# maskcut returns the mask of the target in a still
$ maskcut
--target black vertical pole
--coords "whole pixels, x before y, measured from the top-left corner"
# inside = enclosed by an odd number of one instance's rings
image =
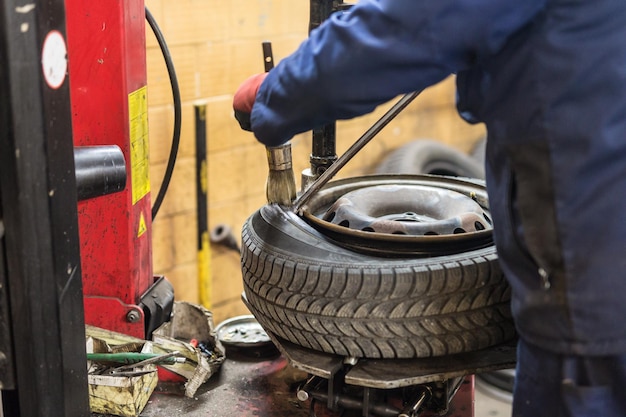
[[[2,208],[0,203],[0,389],[15,389],[15,376],[13,364],[13,353],[9,303],[7,291],[7,276],[4,243],[4,225],[2,213]],[[0,417],[2,417],[2,402],[0,399]],[[3,200],[0,192],[0,202]]]
[[[82,288],[77,217],[77,194],[75,178],[65,28],[64,0],[29,1],[19,0],[6,0],[0,3],[0,133],[0,193],[3,217],[6,270],[14,360],[16,389],[3,392],[3,405],[6,416],[84,417],[89,415]]]
[[[194,104],[195,115],[196,167],[197,222],[198,276],[200,303],[207,308],[211,308],[212,286],[210,270],[210,253],[208,223],[208,206],[207,202],[208,184],[207,150],[206,135],[207,126],[206,119],[206,104]]]
[[[327,19],[334,10],[335,3],[341,3],[341,1],[333,0],[310,0],[310,9],[309,28],[309,32],[318,27],[323,21]]]
[[[312,131],[312,151],[310,157],[311,173],[315,179],[322,173],[337,159],[336,150],[336,123],[330,123],[320,128]],[[335,11],[335,6],[342,3],[342,0],[310,0],[310,8],[309,31],[315,29]]]

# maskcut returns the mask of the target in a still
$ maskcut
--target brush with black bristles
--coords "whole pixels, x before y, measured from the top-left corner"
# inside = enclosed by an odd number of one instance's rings
[[[276,147],[266,147],[269,170],[266,186],[266,195],[268,203],[274,203],[287,206],[291,206],[296,196],[296,190],[295,177],[292,166],[291,144],[288,142],[284,144]],[[263,42],[262,45],[265,71],[268,72],[273,68],[274,64],[271,42]]]

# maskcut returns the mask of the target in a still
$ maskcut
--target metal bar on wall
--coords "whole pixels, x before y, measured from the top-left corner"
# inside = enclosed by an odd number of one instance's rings
[[[207,113],[207,107],[206,103],[198,103],[194,104],[195,120],[196,162],[196,185],[197,207],[197,230],[198,270],[199,295],[200,303],[205,307],[211,309],[212,290],[211,261],[208,226],[208,174],[206,133],[207,125],[206,117]]]
[[[65,26],[64,0],[33,1],[5,0],[0,5],[0,84],[0,191],[5,234],[4,238],[10,321],[13,343],[16,390],[3,391],[4,414],[12,416],[81,417],[89,415],[81,274],[77,214],[77,194],[74,169]]]

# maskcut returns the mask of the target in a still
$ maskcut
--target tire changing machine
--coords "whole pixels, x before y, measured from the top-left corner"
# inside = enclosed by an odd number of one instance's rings
[[[146,339],[154,329],[169,318],[174,300],[172,285],[163,277],[152,275],[151,222],[146,87],[145,10],[143,0],[110,0],[95,2],[76,0],[25,1],[7,0],[0,7],[0,61],[7,64],[0,66],[0,391],[0,416],[32,416],[63,417],[89,415],[85,348],[85,323]]]
[[[442,357],[413,359],[366,359],[346,358],[304,348],[270,334],[273,343],[295,368],[306,371],[310,376],[306,383],[298,389],[297,396],[300,401],[311,401],[311,415],[315,415],[314,402],[322,403],[324,417],[343,410],[351,410],[361,416],[398,417],[418,417],[435,416],[474,417],[474,374],[514,367],[516,362],[516,341],[475,352]],[[302,173],[302,184],[311,183],[337,160],[335,123],[312,131],[312,149],[309,168]],[[351,5],[339,0],[310,0],[310,19],[309,30],[316,28],[334,12],[348,9]]]
[[[0,278],[0,384],[3,414],[13,417],[39,415],[51,417],[88,416],[83,317],[89,323],[143,337],[152,325],[143,302],[157,284],[167,300],[173,298],[167,284],[151,275],[149,189],[145,174],[145,101],[145,49],[143,4],[139,0],[127,2],[105,1],[99,6],[100,21],[77,0],[67,1],[67,32],[65,3],[60,0],[27,2],[18,0],[6,0],[0,9],[0,59],[8,65],[0,67]],[[465,375],[512,366],[515,360],[514,345],[499,346],[471,357],[464,355],[411,361],[377,360],[354,360],[314,352],[274,339],[275,344],[294,366],[312,375],[296,394],[300,400],[323,403],[328,413],[347,408],[366,416],[422,416],[431,413],[473,417],[473,379]],[[112,167],[122,154],[129,175],[109,187],[100,182],[94,195],[80,179],[80,161],[88,161],[93,154],[88,151],[79,156],[75,147],[115,146],[101,150]],[[310,175],[316,177],[336,159],[334,125],[314,131]],[[331,13],[346,7],[340,0],[311,0],[311,28],[315,27]],[[115,234],[112,246],[83,248],[85,241]],[[124,226],[103,230],[100,224],[113,213],[125,221]],[[108,269],[111,258],[119,255],[125,271]],[[79,48],[79,36],[85,36],[99,48]],[[167,301],[154,306],[157,315],[167,316]],[[99,113],[117,118],[107,123],[96,117]],[[79,115],[93,118],[83,124],[72,117]],[[131,283],[119,286],[131,270]],[[397,406],[381,400],[385,398],[395,397]],[[84,228],[93,228],[90,237],[83,235]],[[91,269],[95,281],[85,281]],[[72,81],[72,90],[67,76],[69,64]],[[88,201],[75,205],[82,194]],[[117,192],[105,199],[95,197]],[[80,62],[89,62],[86,69],[80,67]],[[112,36],[105,43],[102,33]]]
[[[474,374],[514,367],[516,360],[516,341],[506,343],[478,351],[441,357],[413,359],[364,359],[348,358],[307,349],[270,335],[274,344],[288,360],[292,366],[308,373],[310,378],[297,390],[298,401],[310,401],[311,414],[315,416],[315,404],[319,403],[323,411],[320,415],[326,417],[337,416],[341,410],[350,410],[355,416],[372,417],[423,417],[436,416],[459,417],[474,417]]]

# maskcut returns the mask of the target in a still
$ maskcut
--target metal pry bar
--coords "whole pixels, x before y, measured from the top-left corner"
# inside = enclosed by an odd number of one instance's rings
[[[174,358],[181,353],[178,351],[172,351],[174,352],[167,353],[150,358],[136,363],[128,364],[114,368],[113,373],[141,367],[146,365],[153,364],[157,364],[162,361],[169,358]],[[179,359],[184,359],[183,357]]]
[[[295,200],[293,206],[293,211],[297,214],[301,213],[305,206],[312,196],[318,191],[348,162],[396,116],[422,92],[416,91],[405,95],[399,100],[344,153],[325,171],[299,196]]]

